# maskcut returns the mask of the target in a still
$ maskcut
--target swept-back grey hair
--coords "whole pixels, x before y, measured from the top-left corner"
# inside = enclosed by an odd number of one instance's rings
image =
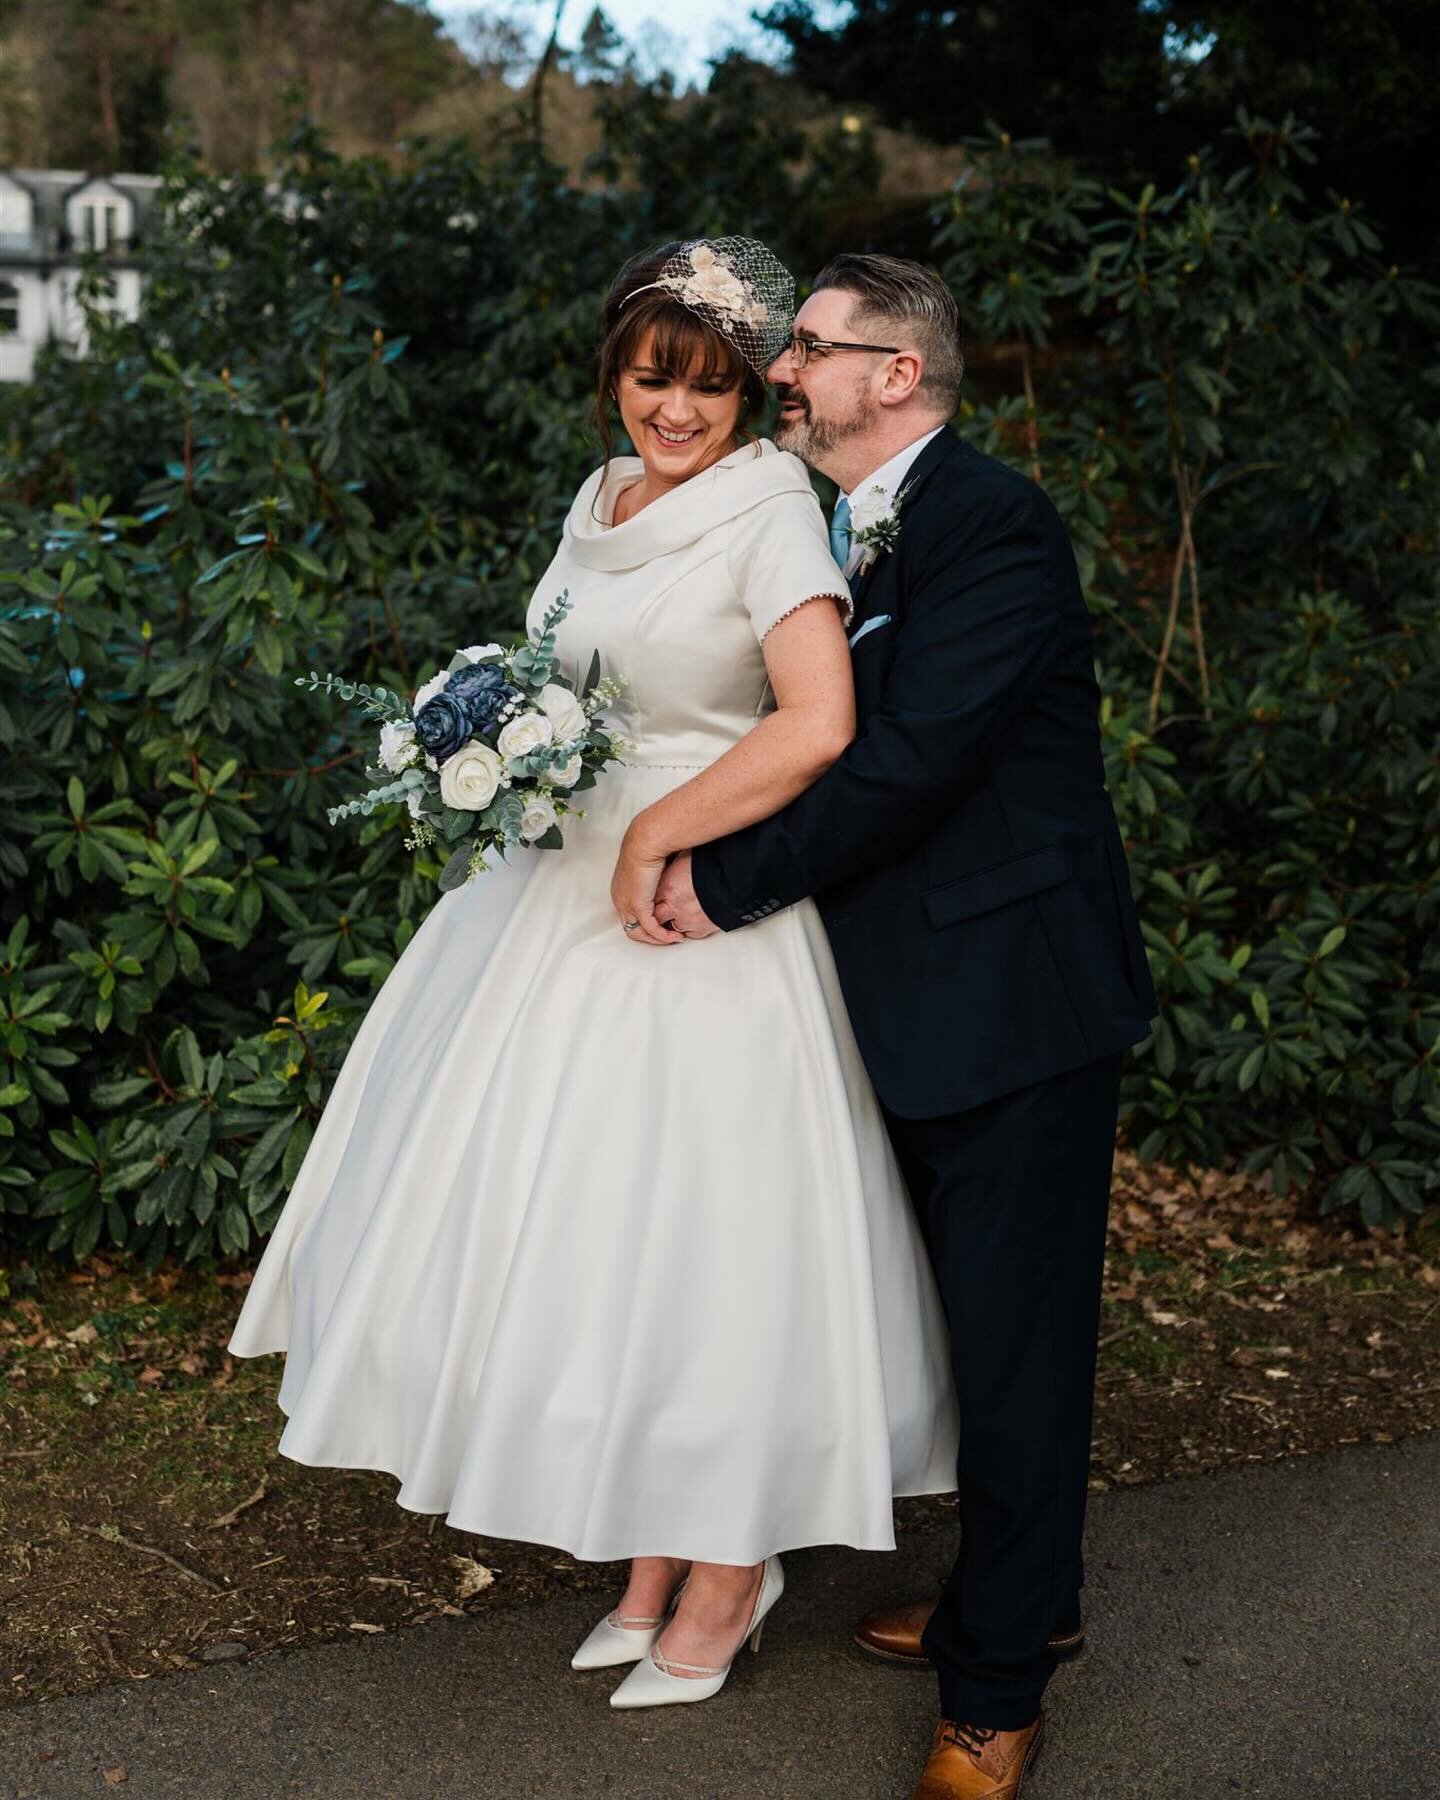
[[[858,323],[901,327],[922,359],[921,391],[952,414],[959,400],[964,364],[962,330],[957,302],[946,284],[933,270],[916,261],[882,254],[842,253],[832,257],[814,279],[814,289],[833,288],[854,295],[853,316]]]

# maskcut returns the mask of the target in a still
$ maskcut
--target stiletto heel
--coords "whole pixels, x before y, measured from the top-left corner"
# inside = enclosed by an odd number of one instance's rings
[[[685,1664],[665,1657],[655,1642],[649,1647],[610,1698],[611,1707],[618,1709],[701,1701],[717,1693],[726,1681],[734,1661],[719,1668]],[[784,1577],[778,1555],[767,1556],[752,1616],[736,1653],[747,1645],[757,1653],[765,1620],[784,1590]],[[672,1674],[671,1670],[683,1670],[684,1674]]]
[[[689,1580],[687,1575],[677,1586],[663,1615],[652,1617],[637,1615],[627,1617],[614,1612],[607,1614],[591,1631],[571,1658],[571,1668],[582,1671],[617,1666],[642,1659],[657,1639],[674,1610]]]

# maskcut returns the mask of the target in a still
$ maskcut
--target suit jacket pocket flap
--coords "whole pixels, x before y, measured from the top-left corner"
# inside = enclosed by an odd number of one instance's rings
[[[938,929],[981,914],[1061,884],[1070,878],[1070,869],[1062,848],[1050,845],[1024,853],[1001,864],[943,884],[924,893],[924,901],[932,928]]]

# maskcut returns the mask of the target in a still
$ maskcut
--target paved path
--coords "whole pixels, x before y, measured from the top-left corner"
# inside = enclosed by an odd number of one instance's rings
[[[787,1556],[787,1588],[757,1657],[747,1656],[720,1696],[700,1706],[616,1715],[605,1704],[614,1676],[572,1674],[567,1655],[591,1622],[592,1599],[583,1596],[112,1687],[0,1715],[0,1792],[9,1800],[273,1800],[292,1794],[320,1800],[620,1800],[904,1800],[929,1738],[934,1697],[929,1676],[876,1664],[847,1643],[855,1614],[890,1597],[929,1592],[948,1559],[943,1535],[929,1530],[906,1539],[894,1557],[827,1550]],[[1095,1497],[1090,1511],[1088,1605],[1092,1648],[1050,1687],[1048,1739],[1025,1800],[1437,1800],[1440,1783],[1440,1433],[1428,1437]],[[125,1768],[124,1786],[107,1785],[104,1770]]]

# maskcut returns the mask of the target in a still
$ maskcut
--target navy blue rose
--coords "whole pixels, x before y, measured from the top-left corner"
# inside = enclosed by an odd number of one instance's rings
[[[504,707],[512,701],[521,697],[519,691],[508,680],[502,664],[472,664],[454,673],[444,692],[453,697],[463,706],[470,719],[472,730],[487,731],[493,727]]]
[[[453,683],[444,690],[430,699],[415,716],[415,737],[422,747],[442,763],[456,752],[469,737],[474,729],[464,700],[453,695]]]

